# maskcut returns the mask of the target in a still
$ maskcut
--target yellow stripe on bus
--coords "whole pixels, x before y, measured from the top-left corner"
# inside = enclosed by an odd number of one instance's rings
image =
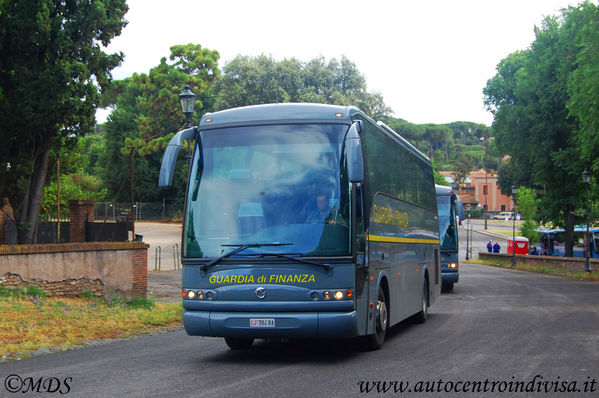
[[[439,244],[439,240],[435,239],[423,239],[415,238],[393,237],[389,236],[371,235],[369,234],[367,238],[368,241],[384,242],[403,243],[408,243],[431,244]]]

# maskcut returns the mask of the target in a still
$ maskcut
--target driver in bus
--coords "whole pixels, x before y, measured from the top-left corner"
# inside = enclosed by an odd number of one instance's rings
[[[329,200],[327,194],[321,192],[317,194],[316,199],[316,210],[311,211],[308,215],[305,223],[310,224],[337,224],[347,226],[347,223],[339,212],[337,208],[330,209]]]

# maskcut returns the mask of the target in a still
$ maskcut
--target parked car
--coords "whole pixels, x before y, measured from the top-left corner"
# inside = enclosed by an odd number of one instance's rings
[[[493,218],[494,219],[504,220],[506,217],[507,216],[510,221],[513,217],[513,212],[501,212],[494,215]]]

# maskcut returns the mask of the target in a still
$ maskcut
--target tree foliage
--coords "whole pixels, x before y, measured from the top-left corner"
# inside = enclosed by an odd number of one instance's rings
[[[485,168],[496,170],[499,164],[499,154],[493,141],[489,145],[488,153],[485,148],[486,143],[485,139],[489,139],[491,135],[490,127],[475,123],[462,121],[445,124],[413,124],[401,119],[390,118],[389,126],[396,131],[421,151],[434,160],[439,170],[451,170],[469,168],[464,175],[475,169]],[[462,164],[465,159],[467,164]]]
[[[257,57],[243,56],[239,55],[223,67],[223,75],[215,85],[216,105],[217,110],[235,107],[268,103],[287,102],[299,102],[320,103],[357,106],[370,116],[378,120],[382,120],[390,116],[391,110],[384,102],[381,93],[367,91],[366,81],[353,62],[343,56],[340,61],[333,59],[327,62],[323,57],[315,58],[305,63],[294,58],[276,61],[271,57],[263,55]]]
[[[125,25],[124,16],[127,10],[126,0],[92,0],[80,1],[23,0],[0,2],[0,121],[0,134],[3,144],[0,148],[0,158],[12,164],[11,172],[0,171],[0,195],[9,197],[19,213],[20,230],[25,231],[19,240],[31,243],[41,204],[51,150],[59,147],[65,137],[78,137],[92,131],[95,123],[95,110],[100,100],[100,91],[108,86],[111,79],[110,71],[122,61],[122,54],[107,54],[103,50]]]
[[[529,188],[525,187],[520,187],[516,196],[516,200],[519,212],[524,220],[536,220],[539,205],[539,201],[540,202],[534,189]]]
[[[520,187],[516,196],[517,208],[518,212],[522,215],[524,222],[520,228],[520,234],[528,238],[531,245],[539,241],[540,233],[537,231],[538,225],[535,221],[537,215],[539,202],[540,202],[534,189],[524,187]]]
[[[584,160],[595,172],[599,171],[599,43],[599,7],[587,1],[580,7],[572,7],[565,11],[566,18],[563,29],[569,32],[576,44],[578,50],[575,57],[575,68],[569,76],[568,81],[568,88],[569,98],[567,104],[570,116],[579,120],[579,125],[576,134],[576,142],[578,150],[583,154]]]

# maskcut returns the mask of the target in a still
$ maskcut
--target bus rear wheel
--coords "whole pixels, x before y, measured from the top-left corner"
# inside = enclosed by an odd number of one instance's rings
[[[386,334],[388,327],[388,311],[386,302],[386,298],[385,294],[382,289],[379,289],[376,306],[376,329],[375,333],[371,335],[365,336],[365,342],[367,349],[372,350],[377,350],[381,348],[385,340]]]
[[[416,314],[413,319],[415,323],[419,323],[420,324],[425,323],[428,317],[429,292],[428,287],[428,281],[425,280],[424,284],[423,289],[421,304],[421,311]]]
[[[249,349],[252,345],[254,341],[254,339],[250,338],[238,338],[224,337],[225,341],[229,348],[233,350],[245,350]]]

